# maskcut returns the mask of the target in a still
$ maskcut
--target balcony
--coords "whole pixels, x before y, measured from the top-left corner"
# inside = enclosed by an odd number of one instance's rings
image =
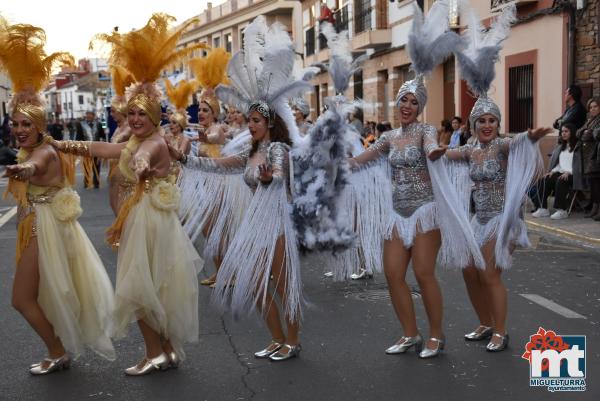
[[[391,31],[388,25],[388,4],[387,0],[377,0],[375,7],[371,7],[370,3],[363,0],[357,0],[355,4],[357,6],[354,10],[354,34],[352,38],[352,45],[354,50],[364,50],[368,48],[380,49],[390,45],[392,40]]]
[[[536,3],[539,0],[491,0],[490,3],[490,8],[492,12],[498,12],[502,10],[503,8],[512,3],[514,3],[517,7],[528,4]]]

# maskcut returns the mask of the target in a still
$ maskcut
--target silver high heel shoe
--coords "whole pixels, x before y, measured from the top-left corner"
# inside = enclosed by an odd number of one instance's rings
[[[125,369],[125,374],[129,376],[140,376],[144,375],[160,370],[165,370],[169,368],[170,360],[166,353],[163,352],[158,356],[154,358],[144,358],[144,364],[139,368],[137,364],[129,368]]]
[[[493,328],[488,326],[480,325],[477,329],[470,333],[464,335],[465,340],[468,341],[479,341],[487,339],[491,337],[493,333]]]
[[[67,354],[55,359],[46,358],[41,362],[37,364],[33,364],[30,368],[30,373],[33,375],[44,375],[52,373],[59,370],[68,369],[70,366],[70,359]],[[44,362],[49,362],[45,368],[44,366]]]
[[[410,337],[405,336],[401,337],[399,341],[385,350],[385,353],[389,355],[405,353],[405,352],[414,345],[416,352],[420,352],[422,348],[423,340],[422,336],[418,333],[416,336]]]
[[[255,353],[254,356],[257,358],[268,358],[274,353],[278,351],[284,345],[280,343],[273,340],[266,348]]]
[[[283,344],[283,346],[277,351],[269,356],[270,361],[283,361],[298,356],[301,350],[301,344],[291,345],[287,344]],[[282,348],[287,348],[288,352],[284,354],[281,351]]]
[[[368,279],[372,279],[373,278],[373,274],[368,272],[364,269],[360,269],[359,273],[354,273],[351,275],[351,279],[354,280]]]
[[[486,349],[487,351],[492,352],[498,352],[502,351],[508,347],[509,340],[509,336],[510,335],[506,334],[503,336],[497,333],[494,333],[492,337],[498,337],[502,339],[501,343],[497,344],[496,344],[491,341],[487,344]]]
[[[419,353],[419,358],[423,359],[435,357],[439,355],[442,351],[444,348],[444,340],[431,337],[431,338],[428,339],[437,342],[437,346],[434,350],[430,348],[425,345],[424,349]]]
[[[181,359],[177,354],[175,351],[172,351],[167,354],[169,361],[169,363],[170,367],[174,368],[178,368],[179,364],[181,363]]]

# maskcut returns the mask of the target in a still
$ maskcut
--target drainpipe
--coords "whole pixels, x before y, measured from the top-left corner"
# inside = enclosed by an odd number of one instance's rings
[[[576,59],[576,13],[575,6],[570,2],[564,6],[567,10],[568,14],[568,61],[567,59],[568,69],[567,73],[568,77],[568,85],[571,85],[575,83]]]

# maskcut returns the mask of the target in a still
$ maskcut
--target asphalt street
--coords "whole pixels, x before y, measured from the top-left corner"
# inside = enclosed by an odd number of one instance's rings
[[[254,359],[253,353],[269,343],[269,335],[258,318],[234,322],[228,314],[222,316],[208,305],[210,288],[201,287],[199,300],[201,333],[198,343],[186,346],[187,358],[179,369],[142,377],[125,377],[123,370],[137,362],[145,352],[138,329],[132,325],[128,338],[115,341],[118,359],[111,363],[87,352],[69,370],[42,377],[29,376],[28,365],[45,357],[43,344],[17,312],[10,307],[11,287],[14,270],[16,226],[10,201],[0,201],[0,212],[0,231],[0,400],[273,400],[528,400],[599,400],[600,396],[600,257],[599,251],[532,232],[533,249],[516,251],[514,268],[504,276],[509,293],[508,329],[511,337],[510,349],[496,354],[485,352],[485,343],[468,343],[462,337],[477,326],[460,273],[453,271],[438,271],[444,297],[445,352],[439,359],[419,360],[414,352],[389,357],[383,351],[401,336],[401,330],[392,310],[383,275],[377,275],[371,280],[337,283],[321,275],[326,268],[318,255],[303,256],[303,276],[306,294],[312,304],[305,314],[301,335],[303,350],[299,358],[280,363]],[[539,327],[565,334],[587,336],[586,374],[587,391],[578,393],[552,393],[543,388],[529,387],[529,363],[521,357],[526,343]],[[84,210],[80,222],[98,250],[113,281],[116,273],[116,255],[104,242],[104,231],[112,221],[106,189],[84,190],[78,185]],[[416,290],[415,299],[419,327],[427,334],[424,308]],[[0,180],[0,192],[5,190],[6,181]],[[408,281],[417,289],[412,273]],[[549,301],[564,307],[566,311],[551,305]]]

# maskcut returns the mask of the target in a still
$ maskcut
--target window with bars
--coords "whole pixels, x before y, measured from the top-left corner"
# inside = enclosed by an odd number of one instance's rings
[[[233,43],[231,34],[226,34],[225,37],[225,50],[230,53],[232,52]]]
[[[509,115],[508,132],[513,133],[522,132],[533,127],[534,107],[533,91],[534,83],[534,64],[528,64],[510,68],[508,69],[509,81]]]
[[[356,72],[353,77],[353,81],[354,97],[356,99],[362,99],[363,97],[363,74],[362,70],[357,72]]]
[[[315,29],[316,28],[312,27],[305,32],[305,52],[306,56],[314,55],[315,53]]]
[[[371,19],[371,0],[355,0],[354,7],[354,32],[358,34],[359,33],[367,31],[372,28]]]

